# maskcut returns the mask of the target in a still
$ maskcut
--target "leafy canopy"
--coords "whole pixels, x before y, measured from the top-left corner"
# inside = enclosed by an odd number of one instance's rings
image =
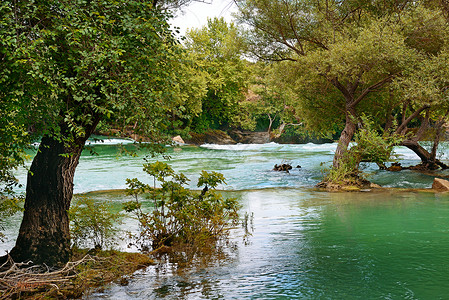
[[[222,126],[238,124],[238,117],[240,113],[240,109],[239,102],[244,99],[244,93],[246,89],[249,73],[247,64],[242,58],[245,49],[244,44],[237,27],[232,23],[228,24],[223,18],[208,19],[207,25],[202,28],[189,30],[186,34],[186,41],[185,45],[190,57],[197,65],[196,73],[194,77],[205,84],[205,93],[201,100],[201,104],[197,102],[196,116],[193,120],[192,127],[198,131],[201,131],[209,128],[216,129]]]

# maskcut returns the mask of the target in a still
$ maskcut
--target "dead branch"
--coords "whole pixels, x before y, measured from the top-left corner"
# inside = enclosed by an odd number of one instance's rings
[[[78,274],[77,267],[88,262],[102,260],[102,258],[95,257],[88,255],[84,256],[81,260],[67,263],[62,269],[51,271],[46,265],[32,265],[32,262],[28,263],[15,263],[9,255],[6,263],[0,266],[0,270],[8,268],[7,270],[0,272],[0,300],[8,299],[13,295],[19,295],[26,292],[32,292],[44,288],[48,288],[51,290],[59,290],[61,287],[70,283],[71,279],[75,278]]]

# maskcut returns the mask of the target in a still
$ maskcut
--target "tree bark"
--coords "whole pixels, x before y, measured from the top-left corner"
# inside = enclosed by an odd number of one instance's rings
[[[15,247],[11,250],[10,255],[16,262],[31,261],[35,264],[45,264],[51,266],[58,266],[67,262],[71,255],[68,211],[73,194],[73,181],[76,168],[84,145],[85,139],[77,141],[77,144],[68,149],[62,142],[50,137],[44,136],[28,173],[24,214]]]
[[[355,133],[356,129],[356,123],[353,121],[356,115],[355,108],[351,107],[347,107],[346,112],[345,127],[340,136],[336,150],[334,155],[333,164],[333,168],[339,168],[341,163],[342,158],[347,151],[349,144],[353,137]]]
[[[405,140],[401,142],[401,145],[406,147],[408,148],[418,155],[418,156],[421,160],[422,164],[426,166],[427,168],[432,169],[432,166],[434,166],[438,169],[437,165],[443,169],[448,169],[449,167],[449,166],[432,156],[432,154],[430,153],[424,148],[416,141],[414,140]]]

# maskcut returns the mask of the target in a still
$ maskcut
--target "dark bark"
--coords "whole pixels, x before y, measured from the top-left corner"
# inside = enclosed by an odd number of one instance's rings
[[[403,134],[411,120],[412,120],[419,116],[419,115],[422,111],[426,110],[431,107],[430,106],[426,104],[427,105],[424,105],[420,108],[414,112],[406,119],[405,118],[405,114],[403,114],[403,119],[401,125],[396,129],[396,133],[399,134]]]
[[[440,167],[443,169],[448,169],[449,167],[445,164],[439,160],[434,157],[432,157],[432,153],[430,153],[417,142],[418,141],[412,140],[405,140],[400,144],[408,148],[418,155],[421,160],[423,167],[429,169],[434,169]]]
[[[428,151],[424,148],[418,143],[429,128],[429,122],[430,114],[429,110],[430,106],[428,105],[424,105],[407,118],[405,118],[405,114],[403,114],[403,120],[401,124],[396,131],[397,134],[404,134],[407,130],[407,126],[413,118],[420,118],[421,124],[418,130],[414,135],[414,136],[402,142],[401,145],[405,146],[414,152],[421,159],[421,163],[419,166],[420,169],[428,169],[432,170],[437,168],[448,169],[449,166],[445,164],[436,158],[437,150],[440,141],[440,137],[443,125],[446,118],[447,114],[438,121],[435,127],[436,133],[435,135],[431,152]],[[425,117],[420,117],[421,112],[426,111]]]
[[[66,263],[71,255],[68,211],[73,193],[73,179],[84,142],[68,151],[61,142],[49,137],[44,137],[41,142],[39,150],[32,163],[27,179],[27,183],[24,215],[16,244],[10,254],[15,262],[31,261],[36,264],[46,264],[50,266],[56,266]]]
[[[436,159],[437,154],[437,150],[439,145],[440,140],[442,131],[442,127],[444,123],[445,118],[441,118],[435,127],[435,135],[431,152],[431,159],[435,161]]]
[[[418,118],[421,123],[421,124],[418,130],[415,135],[411,138],[412,140],[417,141],[421,140],[424,135],[428,130],[430,126],[429,124],[430,112],[428,111],[426,111],[426,113],[424,117],[420,116],[418,116]]]
[[[27,183],[24,214],[15,247],[9,253],[15,262],[31,261],[35,264],[46,264],[47,266],[58,267],[69,261],[71,255],[68,211],[73,195],[73,181],[75,172],[82,150],[87,139],[98,124],[99,116],[93,123],[86,128],[86,137],[78,138],[68,144],[54,137],[48,136],[43,137],[37,153],[32,163],[27,179]],[[70,132],[66,129],[65,136],[71,136]]]
[[[401,142],[401,145],[406,147],[416,153],[423,163],[429,161],[430,157],[430,153],[424,148],[416,141],[412,140],[405,140]]]

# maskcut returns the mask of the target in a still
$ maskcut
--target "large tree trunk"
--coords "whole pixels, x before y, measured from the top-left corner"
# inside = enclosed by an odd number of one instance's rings
[[[80,155],[86,139],[77,140],[69,149],[63,143],[51,137],[46,136],[42,138],[38,152],[35,157],[28,173],[24,214],[16,244],[9,254],[16,262],[31,261],[35,264],[45,264],[51,266],[57,266],[65,263],[69,260],[71,255],[68,211],[73,194],[73,181],[76,167],[79,161]]]

